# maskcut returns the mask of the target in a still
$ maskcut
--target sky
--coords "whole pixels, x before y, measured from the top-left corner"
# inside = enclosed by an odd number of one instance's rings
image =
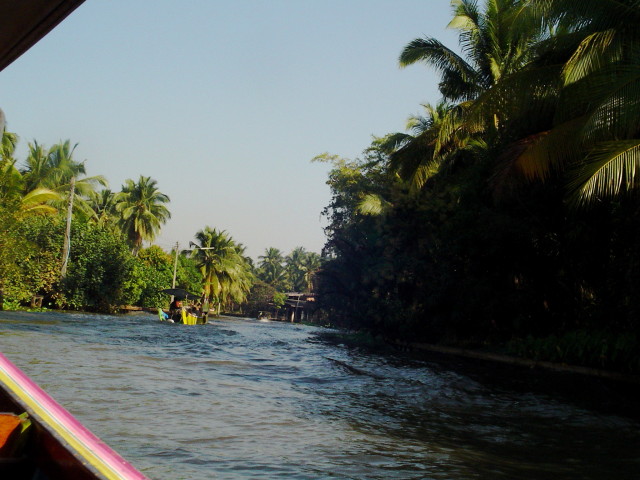
[[[19,135],[18,163],[26,157],[28,143],[35,141],[48,147],[66,138],[77,145],[73,159],[86,162],[87,175],[105,175],[112,191],[119,191],[125,180],[147,176],[156,180],[158,189],[170,197],[171,218],[154,243],[169,251],[178,241],[183,249],[204,226],[225,230],[256,260],[270,246],[287,253],[298,246],[320,253],[325,240],[321,213],[332,197],[326,184],[329,165],[309,161],[324,151],[354,160],[376,136],[404,130],[409,115],[422,113],[421,103],[438,101],[437,73],[422,64],[399,69],[398,57],[403,47],[415,38],[431,36],[456,49],[456,32],[445,28],[451,18],[450,0],[88,0],[56,28],[0,74],[0,105],[7,118],[7,129]]]

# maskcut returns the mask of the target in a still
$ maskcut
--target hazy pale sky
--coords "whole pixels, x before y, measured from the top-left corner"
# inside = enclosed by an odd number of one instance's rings
[[[170,196],[172,217],[155,243],[168,250],[178,241],[184,248],[205,225],[226,230],[255,258],[271,245],[287,253],[298,245],[319,253],[324,243],[322,209],[330,202],[326,165],[309,162],[323,151],[355,159],[369,144],[372,136],[403,130],[407,116],[421,112],[420,103],[438,101],[437,75],[422,64],[400,70],[397,60],[402,48],[415,37],[434,36],[455,49],[457,36],[445,28],[451,17],[450,0],[88,0],[67,19],[0,74],[0,106],[6,114],[8,130],[19,134],[18,163],[26,157],[27,143],[36,140],[47,147],[66,138],[78,144],[74,158],[86,162],[87,174],[107,176],[111,189],[118,192],[125,179],[145,175],[156,179],[160,190]]]

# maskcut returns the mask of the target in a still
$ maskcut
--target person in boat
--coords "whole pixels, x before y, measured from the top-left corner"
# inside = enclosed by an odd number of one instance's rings
[[[183,307],[182,302],[183,301],[179,300],[175,299],[170,305],[169,312],[171,318],[175,321],[181,321],[181,315]]]
[[[196,319],[200,317],[201,313],[201,310],[198,305],[194,304],[188,308],[188,312],[187,313],[191,316],[195,317]]]

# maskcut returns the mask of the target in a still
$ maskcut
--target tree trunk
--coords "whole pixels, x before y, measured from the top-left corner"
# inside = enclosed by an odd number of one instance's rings
[[[71,178],[70,185],[70,192],[67,213],[66,223],[66,227],[64,239],[62,260],[61,275],[61,279],[65,278],[68,266],[68,261],[70,250],[70,235],[73,204],[75,189],[75,180],[76,182],[75,176]]]

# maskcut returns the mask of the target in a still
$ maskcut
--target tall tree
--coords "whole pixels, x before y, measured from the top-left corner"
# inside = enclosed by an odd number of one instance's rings
[[[203,276],[203,293],[207,301],[215,307],[216,313],[220,313],[222,307],[229,304],[229,302],[242,303],[250,291],[253,279],[250,266],[244,255],[244,247],[236,243],[226,231],[208,227],[195,234],[196,243],[192,244],[194,248],[192,255]]]
[[[90,192],[87,196],[87,204],[92,211],[91,220],[100,226],[111,226],[115,227],[120,216],[116,208],[117,205],[115,193],[108,189],[102,189],[104,190]]]
[[[169,203],[170,199],[167,195],[159,191],[157,187],[157,182],[149,177],[145,177],[141,175],[137,183],[131,179],[127,179],[120,192],[115,195],[116,209],[121,215],[121,226],[123,231],[127,236],[132,247],[132,251],[135,255],[142,245],[143,241],[153,241],[160,231],[162,226],[167,222],[171,215],[165,204]]]
[[[314,279],[320,270],[322,264],[322,260],[320,255],[314,252],[307,252],[303,263],[304,279],[305,283],[306,291],[311,292],[313,291],[314,283]]]
[[[97,185],[105,186],[107,182],[105,177],[101,175],[87,177],[85,163],[75,161],[73,157],[77,144],[71,147],[70,140],[53,145],[49,150],[36,142],[28,145],[29,151],[24,166],[21,170],[24,180],[26,192],[39,188],[44,188],[60,194],[60,199],[51,203],[57,209],[66,208],[73,182],[73,197],[72,202],[74,210],[86,217],[91,216],[91,210],[84,198],[92,193]]]
[[[420,187],[443,166],[449,166],[460,159],[472,156],[474,151],[487,148],[487,143],[495,140],[507,119],[498,112],[494,101],[490,115],[469,121],[469,114],[476,109],[476,102],[483,97],[497,84],[515,73],[524,69],[531,61],[535,53],[530,47],[534,43],[548,37],[548,32],[540,23],[539,18],[527,5],[527,0],[487,0],[482,9],[475,0],[452,0],[453,18],[448,26],[459,31],[459,43],[464,55],[459,55],[436,39],[429,37],[413,40],[402,51],[399,61],[403,67],[417,63],[424,63],[436,69],[441,75],[440,88],[444,101],[434,108],[428,108],[426,121],[417,124],[424,130],[392,152],[392,167],[410,181],[413,187]]]
[[[308,253],[304,247],[296,247],[286,256],[285,261],[287,273],[292,290],[298,292],[302,291],[306,288],[305,275],[305,261]]]
[[[15,150],[18,140],[18,136],[14,133],[6,131],[6,128],[2,130],[2,138],[0,144],[0,160],[12,161]]]
[[[459,42],[465,56],[459,55],[434,38],[428,37],[413,40],[403,50],[400,56],[400,65],[404,67],[415,63],[422,62],[438,70],[441,74],[440,91],[445,100],[457,103],[475,99],[483,92],[499,81],[505,75],[517,71],[527,64],[532,55],[530,44],[541,36],[540,26],[524,7],[527,2],[523,0],[487,0],[483,11],[479,8],[477,0],[452,0],[453,16],[448,28],[459,30]]]
[[[378,142],[379,147],[385,152],[389,154],[389,166],[392,171],[397,172],[402,179],[409,184],[412,189],[418,190],[444,165],[456,155],[456,149],[446,148],[441,143],[441,134],[445,121],[451,113],[451,105],[442,100],[437,105],[423,104],[425,115],[413,115],[409,117],[406,128],[410,133],[400,133],[390,134]]]
[[[274,247],[270,247],[265,250],[265,255],[259,256],[259,268],[258,275],[260,279],[280,290],[285,290],[289,288],[288,280],[289,280],[285,266],[285,259],[281,251]]]
[[[312,279],[314,275],[320,268],[320,255],[314,252],[309,252],[303,247],[296,247],[285,257],[286,271],[290,283],[290,287],[296,292],[311,291],[312,287]]]
[[[47,188],[39,187],[29,189],[26,182],[23,174],[15,167],[16,161],[13,157],[18,139],[16,134],[4,131],[0,148],[0,198],[4,204],[8,204],[12,198],[18,202],[20,215],[38,213],[52,214],[58,211],[51,205],[61,201],[61,196],[57,193]]]
[[[640,7],[635,0],[557,0],[531,0],[530,4],[548,24],[554,25],[562,33],[552,42],[543,42],[535,49],[543,59],[559,57],[558,51],[562,52],[554,114],[551,123],[523,140],[517,156],[517,165],[529,178],[546,179],[552,174],[564,173],[574,201],[579,204],[590,203],[604,197],[616,196],[622,192],[637,187],[640,170],[640,124],[637,113],[640,102],[640,33],[637,26],[640,21]],[[518,96],[510,97],[513,102],[525,103],[522,93]],[[531,108],[525,112],[531,116]]]

